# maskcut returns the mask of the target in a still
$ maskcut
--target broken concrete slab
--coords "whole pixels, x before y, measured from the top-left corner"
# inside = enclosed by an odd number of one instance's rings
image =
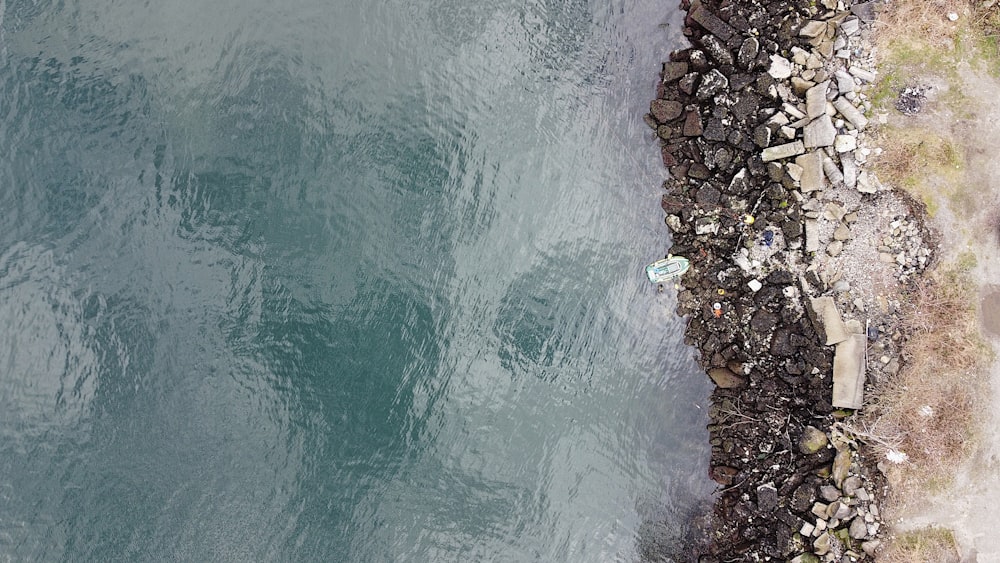
[[[836,110],[846,119],[859,131],[863,130],[867,126],[868,121],[861,111],[856,108],[850,101],[843,97],[839,97],[833,104]]]
[[[831,345],[839,344],[847,339],[852,335],[843,320],[832,297],[826,296],[826,297],[810,298],[810,305],[822,325],[823,333],[825,333],[825,345]]]
[[[805,219],[806,250],[808,252],[817,252],[820,246],[819,239],[819,225],[817,219]]]
[[[767,162],[787,158],[805,153],[805,147],[801,141],[795,141],[793,142],[775,146],[764,149],[762,153],[762,158],[763,162]]]
[[[830,82],[826,81],[809,88],[806,92],[806,113],[809,118],[816,118],[826,113],[827,105],[827,94]]]
[[[840,158],[841,158],[842,169],[845,186],[852,188],[856,187],[857,183],[858,171],[853,155],[849,153],[847,154],[842,154]]]
[[[862,407],[865,381],[865,355],[867,343],[867,337],[863,334],[851,334],[847,339],[837,344],[833,365],[833,392],[832,405],[836,408],[858,409]]]
[[[797,157],[794,163],[803,169],[800,177],[800,190],[805,193],[824,189],[823,154],[819,151],[814,151]]]
[[[837,131],[833,124],[831,117],[824,112],[820,117],[812,120],[809,124],[805,126],[803,133],[803,143],[806,148],[812,148],[825,147],[833,145],[837,135]]]

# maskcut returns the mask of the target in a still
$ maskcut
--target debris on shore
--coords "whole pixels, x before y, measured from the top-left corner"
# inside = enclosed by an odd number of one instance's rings
[[[863,407],[865,388],[900,370],[899,296],[933,260],[934,239],[923,223],[924,209],[905,195],[881,184],[866,165],[875,150],[867,133],[873,117],[866,89],[877,77],[869,41],[876,3],[844,0],[682,0],[686,34],[693,47],[672,53],[646,120],[659,139],[664,163],[670,173],[662,203],[673,238],[672,253],[687,256],[691,267],[681,280],[677,312],[689,320],[684,339],[699,350],[700,362],[715,385],[710,411],[711,477],[720,485],[706,545],[668,556],[705,563],[729,561],[868,561],[879,548],[882,523],[879,508],[885,485],[877,464],[905,460],[905,453],[890,449],[878,460],[859,447],[860,433],[852,427],[853,410]]]

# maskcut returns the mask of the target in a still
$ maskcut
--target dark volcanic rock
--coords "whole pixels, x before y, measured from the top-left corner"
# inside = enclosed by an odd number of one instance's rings
[[[696,192],[695,199],[696,203],[703,205],[714,205],[718,204],[721,196],[721,191],[710,184],[705,184]]]
[[[765,334],[774,329],[778,321],[778,316],[763,309],[759,309],[753,316],[750,322],[750,328],[755,332],[759,334]]]
[[[785,357],[793,355],[795,351],[791,341],[792,332],[786,326],[775,331],[771,340],[770,353],[775,356]]]

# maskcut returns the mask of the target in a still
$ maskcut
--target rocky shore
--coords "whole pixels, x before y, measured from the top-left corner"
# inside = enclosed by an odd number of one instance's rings
[[[859,442],[877,443],[879,438],[854,425],[854,411],[863,407],[865,389],[900,370],[899,296],[932,261],[933,237],[924,226],[922,209],[903,194],[882,185],[865,165],[875,149],[866,131],[877,122],[865,93],[877,75],[868,45],[876,3],[844,0],[684,0],[685,32],[693,47],[673,53],[662,69],[662,82],[646,119],[660,140],[663,161],[670,173],[662,203],[673,238],[672,254],[688,257],[692,268],[679,280],[678,313],[688,319],[686,341],[700,350],[700,362],[715,385],[710,412],[711,476],[719,485],[706,544],[666,555],[672,559],[704,562],[743,561],[869,561],[879,549],[884,481],[878,467],[906,456],[890,447],[859,448]]]

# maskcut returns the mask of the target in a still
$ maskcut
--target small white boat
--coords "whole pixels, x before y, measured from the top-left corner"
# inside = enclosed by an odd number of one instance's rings
[[[646,270],[647,276],[652,283],[661,283],[671,281],[682,275],[688,270],[690,263],[688,259],[677,256],[668,256],[667,258],[659,260],[646,266]]]

